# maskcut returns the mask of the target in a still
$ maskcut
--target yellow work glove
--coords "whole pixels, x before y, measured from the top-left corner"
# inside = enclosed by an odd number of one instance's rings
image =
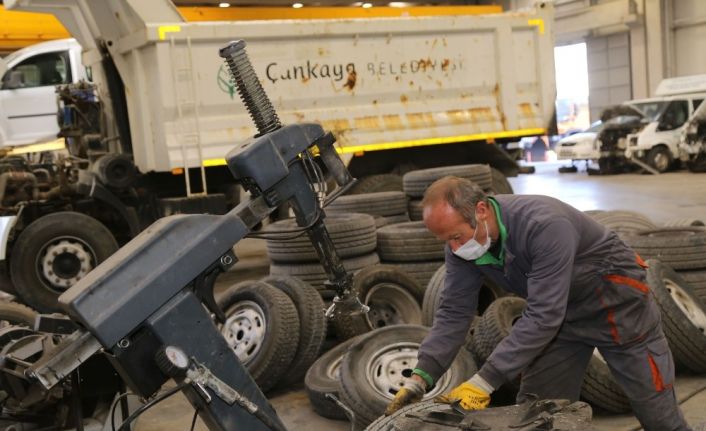
[[[465,382],[456,387],[446,394],[436,397],[433,401],[440,403],[452,404],[457,401],[460,401],[460,406],[467,410],[478,410],[486,408],[490,402],[490,393],[492,390],[483,379],[484,385],[491,391],[489,392],[478,386],[473,380],[479,378],[479,376],[475,376],[470,380]]]
[[[402,388],[397,393],[392,401],[390,402],[385,411],[385,415],[388,416],[396,412],[407,405],[421,401],[426,391],[426,385],[422,382],[414,378],[406,378]]]

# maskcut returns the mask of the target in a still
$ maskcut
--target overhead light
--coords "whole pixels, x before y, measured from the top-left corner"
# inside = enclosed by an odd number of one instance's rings
[[[222,2],[221,4],[220,2],[218,6],[221,8],[226,8],[230,7],[230,3]]]
[[[364,2],[366,3],[362,3],[361,7],[366,9],[369,8],[373,7],[373,4],[368,2]]]
[[[296,9],[301,8],[304,6],[302,3],[294,3],[293,2],[292,7]]]

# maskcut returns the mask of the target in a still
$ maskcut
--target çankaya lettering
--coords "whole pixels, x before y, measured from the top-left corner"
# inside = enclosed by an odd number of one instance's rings
[[[279,68],[277,62],[269,63],[266,68],[266,76],[273,84],[279,80],[300,80],[307,81],[311,79],[332,78],[336,81],[342,81],[347,75],[356,73],[355,64],[349,63],[344,66],[343,64],[326,64],[312,63],[308,59],[305,64],[283,68]]]

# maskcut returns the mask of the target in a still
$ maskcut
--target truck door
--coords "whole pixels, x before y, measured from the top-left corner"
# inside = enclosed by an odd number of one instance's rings
[[[55,86],[61,84],[71,82],[71,70],[68,51],[61,51],[35,55],[24,60],[8,69],[2,78],[2,84],[0,88],[0,127],[5,132],[0,135],[0,145],[5,146],[23,145],[56,138],[58,131]]]

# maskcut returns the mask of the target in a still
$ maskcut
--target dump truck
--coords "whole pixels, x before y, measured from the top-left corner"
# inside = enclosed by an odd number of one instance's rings
[[[78,0],[5,0],[6,9],[54,14],[82,48],[82,60],[92,79],[57,86],[60,130],[68,154],[29,159],[11,155],[0,161],[0,258],[9,277],[4,279],[28,304],[50,311],[56,297],[156,218],[177,213],[221,213],[238,203],[239,189],[224,165],[224,156],[235,143],[257,134],[243,106],[232,99],[238,97],[226,69],[213,52],[232,39],[245,39],[250,58],[283,123],[317,122],[336,135],[338,150],[357,179],[357,193],[400,187],[400,175],[413,169],[468,163],[487,163],[506,175],[517,175],[518,166],[495,142],[548,132],[554,122],[553,5],[542,1],[528,11],[496,14],[358,19],[329,19],[228,22],[186,22],[170,0],[109,0],[95,3]],[[4,73],[17,84],[23,77],[10,68]]]

